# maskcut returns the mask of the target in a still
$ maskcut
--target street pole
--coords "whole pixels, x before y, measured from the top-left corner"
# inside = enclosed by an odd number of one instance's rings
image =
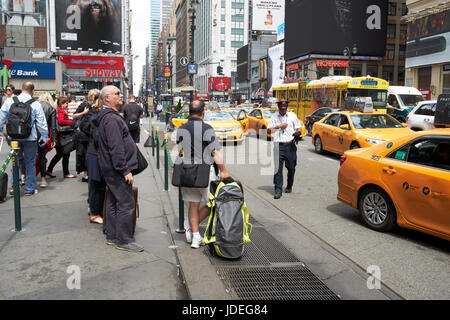
[[[195,38],[195,34],[194,34],[196,29],[195,25],[196,13],[196,8],[198,4],[198,0],[191,0],[191,7],[189,10],[191,13],[191,52],[190,63],[194,65],[194,56],[195,52],[194,50]],[[190,84],[192,88],[192,90],[190,96],[191,103],[193,102],[194,96],[194,75],[190,73]]]

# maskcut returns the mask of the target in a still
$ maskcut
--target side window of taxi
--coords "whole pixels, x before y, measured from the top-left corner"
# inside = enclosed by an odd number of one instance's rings
[[[254,110],[248,114],[250,115],[248,116],[255,117],[257,116],[257,111],[259,110]]]
[[[324,121],[325,124],[333,126],[338,126],[339,121],[341,117],[341,114],[334,114],[332,115]]]
[[[450,138],[428,138],[408,144],[390,154],[388,157],[394,159],[436,168],[450,171]]]

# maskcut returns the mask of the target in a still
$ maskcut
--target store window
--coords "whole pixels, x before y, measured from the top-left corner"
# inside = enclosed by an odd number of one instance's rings
[[[361,77],[362,75],[362,65],[360,64],[351,64],[350,69],[350,76],[353,77]]]
[[[346,74],[346,68],[336,67],[335,66],[333,73],[334,75],[341,76],[345,76]]]
[[[42,27],[46,27],[46,1],[32,0],[2,0],[0,3],[1,14],[0,19],[0,24],[3,25],[19,26]]]
[[[367,75],[373,77],[378,77],[378,65],[367,65]]]
[[[431,74],[432,70],[431,66],[429,67],[420,68],[418,71],[419,83],[419,88],[417,89],[429,89],[431,85]]]
[[[392,66],[383,66],[382,77],[385,80],[389,82],[393,82],[394,80],[394,67]]]
[[[443,79],[443,93],[446,94],[450,94],[450,74],[444,74]]]
[[[317,67],[317,79],[319,79],[323,77],[328,76],[330,75],[330,71],[329,69],[331,68],[325,67]]]
[[[398,69],[398,85],[404,85],[405,79],[405,68],[399,66]]]

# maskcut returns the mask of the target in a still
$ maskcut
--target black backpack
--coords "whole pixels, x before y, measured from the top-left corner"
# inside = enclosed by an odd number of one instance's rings
[[[128,127],[130,131],[136,130],[140,128],[140,119],[136,109],[131,105],[126,106],[128,107],[125,113],[125,120]]]
[[[6,128],[8,135],[13,139],[25,139],[29,137],[32,131],[32,111],[31,104],[36,100],[32,99],[24,103],[22,102],[15,96],[13,98],[14,102],[11,106],[9,112]]]

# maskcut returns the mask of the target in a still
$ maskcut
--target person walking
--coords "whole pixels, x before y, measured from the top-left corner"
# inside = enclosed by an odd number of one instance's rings
[[[46,173],[50,177],[54,178],[57,176],[53,174],[53,170],[57,163],[62,159],[62,163],[64,178],[76,178],[76,176],[71,174],[70,175],[69,166],[70,153],[63,153],[63,149],[59,144],[59,142],[63,136],[68,134],[72,134],[72,132],[57,132],[57,138],[56,155],[52,159]],[[67,97],[58,97],[57,119],[57,123],[61,126],[72,126],[72,120],[69,120],[69,116],[67,112],[68,103],[69,101]]]
[[[25,139],[11,139],[19,141],[19,160],[21,163],[25,163],[25,174],[26,178],[25,191],[25,196],[30,196],[38,193],[36,186],[36,165],[37,143],[42,145],[48,140],[48,130],[45,115],[40,103],[36,101],[32,98],[34,91],[34,84],[31,82],[25,82],[22,86],[22,93],[16,97],[12,97],[6,100],[0,111],[0,133],[3,134],[3,126],[5,122],[10,120],[10,113],[11,109],[15,109],[19,103],[23,103],[31,107],[31,134]],[[11,196],[15,192],[11,188],[10,192]],[[41,136],[38,142],[38,130]],[[11,135],[14,133],[10,132],[7,134]],[[13,187],[13,177],[11,180]]]
[[[109,245],[115,245],[115,248],[132,252],[141,252],[145,250],[140,244],[136,243],[133,234],[133,213],[135,209],[135,201],[132,187],[134,179],[131,171],[137,169],[138,165],[137,160],[137,148],[130,134],[124,119],[119,113],[120,106],[123,104],[123,95],[117,87],[113,86],[107,86],[102,89],[100,94],[103,104],[102,109],[92,122],[97,128],[97,133],[99,141],[98,147],[99,163],[100,168],[109,190],[106,206],[106,243]]]
[[[88,113],[84,116],[80,122],[80,130],[86,134],[89,138],[87,147],[86,158],[86,166],[89,173],[88,179],[89,207],[89,222],[101,224],[103,223],[103,214],[104,200],[106,188],[106,183],[101,173],[98,158],[98,140],[97,127],[91,122],[99,113],[103,105],[100,96],[100,91],[98,91],[96,95],[91,99],[93,103]]]
[[[272,132],[274,144],[275,170],[274,180],[275,192],[274,199],[278,199],[282,197],[283,179],[283,165],[285,165],[288,171],[287,180],[287,186],[284,193],[291,193],[294,181],[295,169],[297,162],[297,148],[295,144],[293,134],[301,130],[301,125],[295,113],[287,112],[289,102],[284,100],[277,102],[279,112],[273,115],[268,124],[268,133]]]
[[[54,148],[55,148],[57,140],[56,115],[56,111],[54,107],[54,102],[51,96],[48,92],[44,92],[39,98],[39,102],[44,112],[46,120],[49,133],[49,138],[46,142],[44,146],[38,146],[38,152],[37,171],[41,173],[41,178],[40,187],[45,189],[48,185],[46,178],[46,154]],[[41,133],[38,131],[38,140],[40,140]]]
[[[141,106],[136,102],[136,97],[130,94],[129,103],[123,107],[123,116],[127,125],[129,129],[130,134],[135,143],[138,145],[140,141],[140,119],[144,117],[143,111]]]
[[[211,164],[210,181],[216,178],[217,174],[215,167],[219,168],[222,181],[228,179],[230,176],[224,164],[222,155],[220,151],[221,147],[216,137],[214,129],[203,121],[205,110],[205,105],[203,101],[194,101],[189,108],[189,116],[188,121],[177,130],[177,143],[180,150],[183,149],[183,159],[188,163],[203,164]],[[189,202],[188,221],[185,220],[186,240],[190,243],[192,248],[199,248],[202,243],[202,237],[199,232],[199,224],[210,215],[210,208],[206,205],[209,200],[209,185],[205,188],[181,188],[183,200]]]
[[[6,100],[14,96],[15,87],[11,84],[8,84],[5,89],[6,91],[4,96],[2,97],[1,102],[1,107],[6,101]]]

